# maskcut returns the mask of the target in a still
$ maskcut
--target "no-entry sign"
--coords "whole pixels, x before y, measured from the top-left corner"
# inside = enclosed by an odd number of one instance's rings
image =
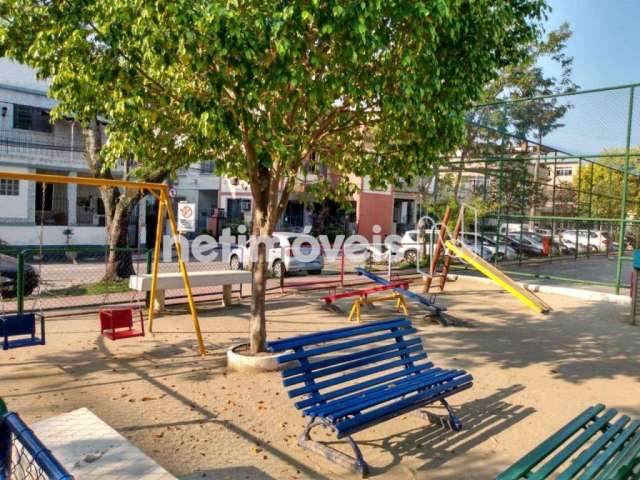
[[[195,204],[191,203],[181,202],[178,205],[178,230],[181,232],[195,232],[196,228],[195,213]]]

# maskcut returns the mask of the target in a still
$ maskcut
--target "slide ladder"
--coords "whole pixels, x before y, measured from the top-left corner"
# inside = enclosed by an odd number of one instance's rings
[[[505,274],[468,248],[461,244],[455,244],[449,240],[445,242],[446,247],[454,254],[478,270],[506,291],[516,297],[531,309],[539,313],[546,313],[550,311],[551,307],[531,292],[521,286]]]

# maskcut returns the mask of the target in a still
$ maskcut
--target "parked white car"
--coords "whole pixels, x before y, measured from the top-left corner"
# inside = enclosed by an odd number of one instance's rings
[[[299,272],[306,271],[312,274],[320,274],[324,267],[324,260],[321,250],[312,256],[312,239],[311,235],[287,232],[274,232],[272,236],[273,242],[267,253],[267,260],[269,268],[275,276],[285,275],[289,272]],[[244,245],[240,245],[231,250],[229,261],[230,268],[236,270],[250,268],[251,250],[251,242],[247,241]]]
[[[421,248],[425,248],[425,255],[429,253],[431,246],[431,239],[432,231],[427,229],[424,233],[424,238],[419,238],[419,230],[413,229],[415,230],[409,230],[404,233],[401,239],[398,254],[399,257],[409,262],[415,263],[418,253]],[[433,240],[433,246],[435,249],[435,242],[436,242],[439,229],[439,224]]]
[[[607,247],[609,242],[608,233],[598,230],[565,230],[560,235],[560,240],[567,242],[576,243],[576,237],[578,245],[594,252],[603,252],[607,251]]]

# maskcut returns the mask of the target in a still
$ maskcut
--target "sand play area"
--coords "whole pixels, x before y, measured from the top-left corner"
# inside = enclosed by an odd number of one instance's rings
[[[201,309],[201,322],[210,356],[200,359],[187,310],[179,307],[157,319],[155,335],[114,342],[99,336],[97,315],[56,318],[48,321],[47,346],[0,352],[0,396],[29,423],[83,407],[91,410],[174,475],[182,479],[304,479],[350,478],[320,457],[303,451],[296,442],[305,422],[285,393],[278,373],[247,374],[226,371],[226,348],[247,338],[249,310],[248,299],[228,309],[215,306]],[[440,367],[465,369],[474,376],[474,387],[450,398],[464,425],[462,432],[450,432],[407,414],[354,435],[372,469],[372,479],[490,479],[580,412],[594,403],[603,403],[633,417],[640,417],[640,328],[629,325],[628,307],[606,303],[595,303],[553,295],[540,295],[555,310],[547,316],[532,314],[514,298],[485,283],[462,279],[449,285],[438,299],[462,325],[445,328],[423,320],[420,308],[411,304],[412,319],[433,362]],[[320,292],[273,296],[268,299],[268,330],[271,339],[347,326],[348,299],[339,303],[346,313],[334,313],[321,308]],[[396,317],[390,302],[364,311],[363,321]],[[317,429],[315,436],[321,440],[325,432]],[[325,438],[338,448],[333,438],[327,433]]]

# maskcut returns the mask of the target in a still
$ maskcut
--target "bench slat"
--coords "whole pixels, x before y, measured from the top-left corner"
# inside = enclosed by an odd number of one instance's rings
[[[321,404],[306,410],[320,416],[326,416],[339,410],[341,410],[351,405],[355,402],[360,403],[366,398],[374,398],[378,395],[391,391],[392,388],[398,388],[414,384],[418,381],[426,381],[429,377],[434,378],[447,372],[440,368],[432,368],[425,371],[414,374],[410,374],[379,386],[345,396],[340,397],[332,402]]]
[[[401,402],[396,402],[393,407],[375,417],[371,422],[366,423],[338,432],[338,438],[342,438],[348,435],[352,435],[366,429],[372,423],[380,423],[408,412],[416,410],[432,404],[438,401],[443,400],[452,395],[473,387],[473,381],[458,386],[454,389],[445,391],[433,397],[428,396],[415,400],[413,403],[403,402],[400,409],[397,405]]]
[[[609,409],[578,436],[551,459],[545,463],[542,467],[529,477],[529,480],[544,480],[582,446],[586,443],[604,427],[618,412],[614,409]]]
[[[635,436],[613,460],[613,461],[608,464],[602,473],[601,478],[608,480],[622,468],[630,464],[636,456],[640,457],[640,431]]]
[[[410,320],[403,318],[397,318],[397,319],[374,322],[352,327],[346,327],[325,332],[313,333],[292,338],[273,341],[268,343],[269,350],[275,352],[279,352],[291,349],[295,347],[302,347],[332,340],[341,339],[373,332],[388,330],[392,328],[411,327]]]
[[[288,394],[290,398],[315,391],[340,384],[386,370],[411,364],[412,362],[427,358],[426,352],[422,351],[421,353],[405,358],[349,373],[341,376],[320,382],[315,383],[302,387],[290,390]]]
[[[361,366],[375,363],[393,358],[418,352],[423,350],[422,345],[413,345],[408,347],[404,346],[400,348],[396,347],[392,351],[380,354],[365,357],[346,363],[342,363],[336,366],[314,370],[308,373],[287,379],[283,380],[284,386],[289,386],[300,383],[306,382]],[[403,342],[393,345],[405,345]]]
[[[466,385],[471,386],[472,378],[469,374],[447,383],[438,385],[428,390],[420,392],[412,396],[384,406],[369,412],[364,413],[352,418],[338,422],[336,426],[341,436],[352,433],[360,426],[368,426],[373,420],[378,420],[388,414],[395,413],[399,410],[405,407],[412,407],[422,400],[429,400],[442,394],[446,393],[450,395]]]
[[[368,396],[387,390],[392,387],[398,387],[412,383],[418,378],[415,374],[409,374],[395,379],[377,386],[363,390],[357,391],[348,395],[338,397],[338,399],[328,403],[323,403],[316,405],[304,410],[304,414],[308,416],[324,416],[328,413],[342,407],[346,402],[350,402],[355,399],[359,400]],[[435,375],[444,371],[439,368],[430,368],[422,371],[422,375]]]
[[[278,359],[279,364],[314,356],[321,355],[378,342],[395,338],[401,339],[406,334],[417,333],[416,328],[406,328],[408,329],[394,331],[380,335],[370,336],[358,339],[340,343],[331,344],[327,346],[306,350],[302,350],[289,354],[281,355]]]
[[[606,407],[602,404],[598,404],[587,409],[558,431],[501,474],[496,477],[496,480],[516,480],[521,478],[528,472],[544,459],[559,446],[572,436]]]
[[[636,420],[629,425],[610,445],[607,449],[598,456],[589,466],[580,478],[580,480],[589,480],[595,477],[598,473],[605,465],[622,447],[629,437],[637,431],[640,425],[640,421]]]
[[[614,436],[618,434],[631,419],[625,415],[621,417],[612,425],[586,450],[582,452],[558,478],[558,480],[569,480],[574,477],[577,473],[585,467],[589,461],[595,457],[598,453]]]
[[[282,371],[281,376],[285,378],[342,363],[368,356],[386,352],[394,350],[398,348],[411,346],[421,343],[420,338],[413,338],[411,339],[385,345],[371,349],[367,349],[344,355],[335,356],[322,360],[311,362],[304,366],[298,366]]]
[[[328,418],[335,421],[342,417],[359,412],[363,410],[408,394],[420,389],[432,389],[439,385],[454,381],[455,377],[458,377],[466,373],[461,371],[446,371],[446,370],[436,375],[420,376],[416,376],[414,381],[398,386],[389,388],[371,395],[349,402],[344,403],[338,401],[332,413],[324,414]]]
[[[363,382],[320,394],[315,397],[296,402],[295,406],[300,409],[336,398],[341,396],[346,395],[394,380],[402,377],[406,377],[411,374],[430,369],[434,366],[430,361],[426,363],[402,370],[389,374],[371,379]],[[387,384],[375,388],[378,389],[386,388]]]

